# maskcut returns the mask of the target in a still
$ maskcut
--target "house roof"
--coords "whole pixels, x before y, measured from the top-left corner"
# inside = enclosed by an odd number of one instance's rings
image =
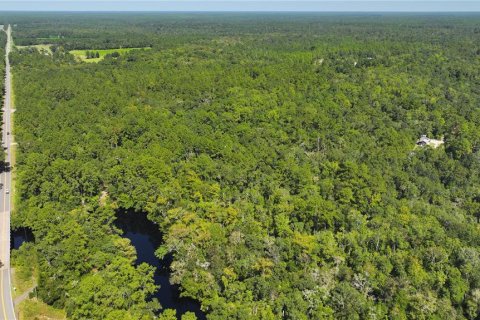
[[[428,138],[426,135],[422,135],[417,141],[416,144],[419,145],[429,145],[433,147],[434,148],[436,148],[443,144],[444,142],[443,138],[440,140]]]

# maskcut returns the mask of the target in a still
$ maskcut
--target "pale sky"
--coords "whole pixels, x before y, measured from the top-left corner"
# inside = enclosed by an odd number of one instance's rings
[[[286,1],[264,0],[260,1],[242,0],[210,0],[206,1],[196,0],[179,0],[175,1],[163,0],[138,1],[126,0],[109,0],[97,1],[87,0],[83,1],[73,0],[68,1],[62,0],[53,0],[49,1],[39,0],[22,0],[10,1],[0,0],[0,11],[298,11],[343,12],[457,12],[480,12],[480,0],[460,1],[447,1],[425,0],[420,1],[410,0],[393,0],[373,1],[351,0],[347,1],[341,0],[320,1],[316,0]]]

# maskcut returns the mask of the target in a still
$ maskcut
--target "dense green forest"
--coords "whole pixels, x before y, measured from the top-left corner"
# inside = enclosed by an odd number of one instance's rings
[[[0,67],[0,72],[1,76],[0,85],[0,103],[3,109],[3,99],[5,92],[5,82],[3,81],[5,74],[5,52],[7,37],[5,32],[0,29],[0,60],[1,58]],[[5,158],[5,154],[2,149],[0,153],[0,167],[2,171],[4,167]]]
[[[13,33],[16,44],[55,43],[52,56],[27,49],[12,53],[16,107],[14,133],[18,142],[15,226],[27,226],[33,229],[36,242],[23,245],[18,254],[36,261],[40,272],[38,295],[45,302],[65,309],[71,319],[150,319],[162,311],[160,302],[150,300],[155,289],[152,266],[134,266],[135,252],[113,225],[118,209],[146,212],[164,233],[164,244],[157,249],[157,256],[173,255],[171,282],[179,284],[183,295],[198,300],[209,319],[478,319],[480,311],[480,35],[477,16],[355,15],[172,15],[50,15],[0,16],[18,24]],[[146,46],[153,50],[131,52],[90,64],[76,61],[68,49],[101,49]],[[439,149],[414,147],[420,134],[446,140]],[[172,318],[171,312],[163,312],[163,320]]]

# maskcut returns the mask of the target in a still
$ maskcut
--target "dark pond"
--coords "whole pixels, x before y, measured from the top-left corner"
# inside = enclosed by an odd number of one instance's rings
[[[34,241],[34,237],[32,232],[30,228],[26,228],[22,227],[11,231],[11,249],[19,249],[21,245],[25,242],[27,242]]]
[[[180,294],[177,286],[170,284],[169,277],[171,257],[160,260],[155,256],[154,252],[162,244],[162,235],[159,231],[157,226],[147,219],[146,214],[127,211],[118,213],[115,225],[124,232],[123,236],[129,239],[137,252],[137,264],[145,262],[157,268],[154,278],[155,283],[161,287],[154,296],[158,299],[164,309],[168,308],[176,310],[178,318],[187,311],[194,312],[198,319],[202,320],[206,319],[205,315],[200,309],[200,304],[195,300],[179,297]]]

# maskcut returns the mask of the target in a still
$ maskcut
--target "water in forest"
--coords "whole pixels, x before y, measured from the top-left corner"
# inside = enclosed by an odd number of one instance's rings
[[[162,235],[157,226],[146,218],[146,214],[127,211],[128,212],[120,212],[117,216],[116,226],[124,232],[123,236],[131,241],[137,252],[137,259],[136,264],[147,263],[157,268],[154,278],[156,285],[161,285],[155,296],[161,304],[163,309],[175,309],[179,318],[183,314],[188,311],[195,313],[198,319],[202,320],[206,318],[204,314],[200,309],[200,304],[195,300],[179,297],[180,293],[177,286],[170,284],[169,279],[171,257],[167,257],[161,260],[155,256],[155,250],[162,244]]]
[[[11,249],[19,249],[21,245],[25,242],[33,241],[34,239],[33,233],[31,229],[22,227],[11,231]]]

